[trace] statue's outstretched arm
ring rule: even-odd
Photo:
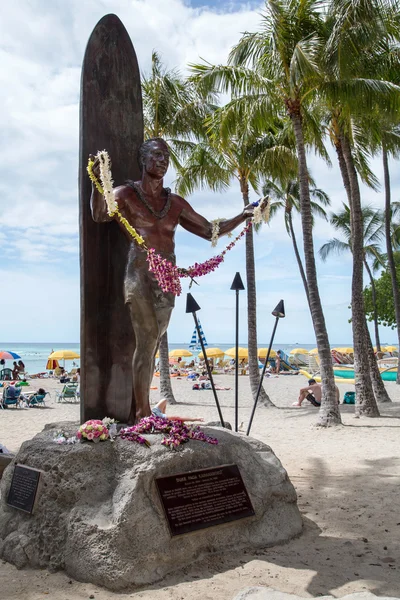
[[[182,227],[188,231],[208,240],[211,240],[213,231],[213,224],[194,210],[186,200],[180,198],[183,207],[180,217],[179,222]],[[227,234],[234,230],[239,225],[244,222],[248,218],[252,217],[254,209],[253,206],[249,205],[238,215],[230,219],[222,220],[219,221],[219,236]]]

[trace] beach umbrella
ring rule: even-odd
[[[49,355],[48,359],[67,360],[79,359],[80,355],[75,352],[71,350],[58,350],[53,352]]]
[[[159,358],[159,352],[158,350],[155,356],[155,358]]]
[[[258,358],[262,358],[265,359],[268,352],[268,348],[259,348],[257,354]],[[270,354],[270,358],[275,358],[277,354],[276,355],[276,351],[271,349]]]
[[[309,353],[311,355],[317,355],[318,353],[318,348],[316,348],[312,349]]]
[[[392,345],[393,346],[387,346],[383,348],[382,346],[382,350],[384,350],[388,352],[397,352],[398,350],[398,348],[397,347]]]
[[[296,348],[290,351],[291,356],[292,355],[301,354],[309,354],[309,351],[307,349],[301,348]]]
[[[248,349],[243,347],[239,347],[238,350],[238,356],[240,359],[244,358],[248,358]],[[236,349],[237,348],[233,347],[226,351],[225,350],[225,354],[229,356],[234,358],[236,355]],[[207,357],[208,355],[208,349],[207,351]]]
[[[354,353],[354,349],[351,347],[337,347],[332,349],[334,350],[341,353],[346,354],[350,354]]]
[[[19,355],[11,351],[7,351],[3,350],[4,351],[0,351],[0,361],[1,359],[8,360],[12,360],[19,359],[22,357]]]
[[[188,351],[190,350],[182,349],[177,349],[169,352],[169,357],[188,357],[193,356],[192,352]]]
[[[53,352],[49,355],[48,360],[54,359],[59,360],[63,360],[63,366],[65,369],[65,360],[70,360],[79,359],[80,355],[75,352],[71,350],[58,350]]]
[[[46,370],[54,370],[59,367],[59,364],[57,359],[48,359],[46,366]]]
[[[225,352],[219,348],[215,347],[211,348],[207,348],[206,353],[208,358],[220,358],[224,356]],[[201,351],[198,356],[199,359],[203,359],[204,357],[203,353]]]

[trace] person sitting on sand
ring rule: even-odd
[[[292,406],[301,407],[302,403],[305,399],[309,401],[313,406],[319,407],[321,406],[322,392],[322,384],[317,383],[315,379],[309,379],[308,382],[308,386],[300,389],[298,401],[292,404],[294,405]],[[337,402],[339,404],[340,395],[339,390],[335,385]]]
[[[167,399],[163,397],[152,409],[152,414],[157,417],[165,419],[180,421],[185,422],[183,421],[192,422],[201,422],[205,420],[202,418],[187,417],[175,416],[166,415]]]

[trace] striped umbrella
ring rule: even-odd
[[[0,351],[0,361],[1,359],[8,360],[12,360],[19,359],[22,357],[19,355],[11,351],[7,351],[3,350],[4,351]]]

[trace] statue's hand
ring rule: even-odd
[[[253,217],[254,210],[254,206],[250,205],[249,205],[245,207],[242,213],[242,216],[247,219]]]
[[[99,159],[94,156],[90,154],[89,156],[90,160],[94,161],[92,168],[93,173],[97,179],[98,180],[100,180],[100,163]]]

